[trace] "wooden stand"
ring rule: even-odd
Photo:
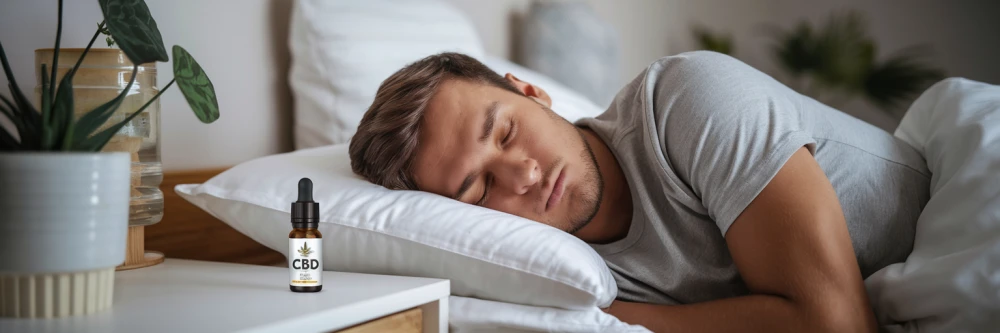
[[[144,226],[130,226],[128,233],[126,256],[125,262],[116,268],[117,271],[127,270],[151,266],[164,262],[164,253],[153,251],[145,251],[145,238]]]
[[[151,266],[158,264],[164,261],[164,254],[160,252],[150,251],[145,251],[145,226],[129,226],[128,230],[126,254],[126,261],[115,269],[119,271],[133,269]],[[130,153],[132,162],[131,173],[131,196],[133,201],[143,194],[135,188],[141,185],[141,172],[137,163],[139,161],[138,152],[141,146],[142,138],[122,135],[115,135],[104,148],[103,151],[122,151]]]

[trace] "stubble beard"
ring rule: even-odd
[[[579,135],[584,145],[581,155],[585,161],[589,158],[590,164],[587,163],[584,178],[578,187],[580,196],[576,201],[582,208],[575,212],[571,212],[567,232],[573,234],[582,229],[592,221],[598,212],[600,204],[603,198],[604,186],[603,176],[599,173],[596,157],[591,147],[585,137],[582,130],[573,125],[573,127]]]
[[[574,201],[579,204],[581,208],[579,210],[570,212],[566,232],[573,234],[579,231],[591,222],[598,212],[600,204],[603,200],[604,184],[603,176],[600,174],[596,157],[582,130],[564,118],[560,116],[547,106],[538,103],[542,109],[546,111],[551,118],[561,120],[568,126],[574,129],[585,147],[580,153],[584,161],[589,159],[590,163],[585,163],[584,177],[577,188],[578,191],[566,199],[571,200],[567,203],[573,203]]]

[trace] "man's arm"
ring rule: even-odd
[[[673,306],[615,302],[607,311],[627,323],[643,325],[656,332],[875,332],[877,327],[865,290],[844,217],[833,187],[809,151],[802,147],[791,157],[770,182],[734,222],[725,235],[733,260],[752,295],[693,304]]]

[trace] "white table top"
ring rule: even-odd
[[[305,332],[340,329],[447,297],[450,292],[449,280],[323,271],[323,291],[316,293],[293,293],[288,288],[289,273],[287,268],[169,259],[164,263],[156,266],[116,273],[114,303],[112,308],[92,315],[50,319],[22,319],[0,318],[0,332],[228,332],[232,331]]]

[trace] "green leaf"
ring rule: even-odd
[[[168,84],[142,106],[120,122],[92,136],[83,141],[76,150],[93,151],[98,151],[126,124],[143,111],[163,94],[176,80],[171,80]]]
[[[17,110],[15,106],[6,98],[2,95],[0,95],[0,100],[2,100],[5,105],[0,105],[0,110],[15,126],[19,133],[25,133],[24,123],[22,118],[18,116]]]
[[[52,70],[49,82],[55,84],[58,65],[58,60],[60,49],[62,27],[63,7],[63,0],[58,0],[58,12],[57,31],[55,45],[53,49]],[[49,94],[41,96],[43,100],[47,98],[54,101],[54,92],[50,88]],[[43,119],[45,118],[47,109],[43,107]]]
[[[779,63],[786,70],[795,76],[802,75],[815,70],[820,66],[820,61],[817,51],[815,34],[811,26],[806,22],[802,22],[793,29],[787,32],[774,29],[774,35],[776,42],[772,52]]]
[[[154,61],[168,61],[168,56],[156,23],[143,0],[99,0],[107,27],[118,46],[134,64],[141,64]]]
[[[700,49],[712,51],[729,55],[732,55],[733,49],[732,37],[730,35],[715,33],[704,27],[698,26],[693,28],[693,33]]]
[[[41,116],[20,92],[13,85],[9,85],[12,92],[15,104],[18,108],[21,119],[24,126],[24,131],[20,133],[21,137],[21,144],[24,149],[31,150],[38,150],[41,146],[41,130],[43,125],[41,120]]]
[[[72,149],[78,151],[86,151],[95,152],[100,151],[121,128],[141,112],[135,112],[120,122],[99,132],[82,141],[75,144]]]
[[[830,16],[817,37],[816,44],[820,65],[815,72],[817,81],[828,87],[857,92],[863,91],[865,77],[874,62],[876,49],[874,41],[868,33],[867,22],[862,14],[856,11],[837,12]]]
[[[867,98],[885,111],[892,111],[892,109],[900,107],[903,103],[909,102],[911,98],[923,91],[929,86],[945,77],[944,71],[921,61],[923,55],[918,48],[909,48],[892,55],[888,59],[873,66],[865,81],[865,94]]]
[[[0,105],[0,113],[1,113],[8,118],[8,119],[13,122],[18,121],[21,119],[15,117],[10,109],[5,105]]]
[[[4,135],[10,137],[10,142],[14,143],[8,143],[6,138],[1,138],[4,140],[0,140],[0,147],[4,147],[0,150],[15,150],[19,145],[16,139],[15,141],[12,135],[8,133],[6,127],[0,126],[0,131],[2,131]],[[20,119],[15,117],[12,112],[5,105],[0,105],[0,112],[12,122],[14,123],[16,129],[20,132],[22,127],[23,127],[20,123]]]
[[[42,85],[41,89],[42,103],[42,107],[43,123],[46,122],[47,113],[50,109],[51,105],[51,100],[46,97],[50,95],[50,88],[51,90],[50,82],[48,76],[48,70],[46,64],[41,64],[40,68],[41,72],[41,77]]]
[[[20,118],[23,128],[19,128],[19,132],[21,140],[21,147],[25,149],[37,149],[40,145],[39,131],[42,125],[40,115],[23,94],[17,84],[1,43],[0,44],[0,63],[1,63],[9,83],[8,85],[13,102],[1,96],[0,97],[10,108],[14,116]]]
[[[43,122],[43,127],[41,147],[42,150],[53,150],[57,148],[59,143],[63,140],[70,125],[72,124],[74,104],[72,86],[73,72],[67,72],[63,77],[57,89],[54,102],[51,109],[51,114],[47,116],[47,120]]]
[[[37,112],[31,104],[27,102],[28,100],[23,94],[18,85],[11,69],[1,42],[0,45],[0,63],[1,63],[8,81],[8,85],[10,89],[11,96],[14,100],[14,104],[17,106],[16,110],[18,115],[22,112],[30,110]],[[5,100],[6,102],[10,102]]]
[[[19,144],[15,138],[9,133],[5,127],[0,126],[0,151],[13,151],[18,150]]]
[[[14,124],[14,128],[16,128],[18,133],[23,137],[24,133],[28,133],[25,128],[24,119],[20,117],[20,113],[11,101],[2,95],[0,95],[0,100],[3,100],[4,105],[0,105],[0,112],[10,120],[10,122]]]
[[[103,104],[84,114],[76,121],[75,129],[72,136],[73,146],[83,144],[83,141],[105,123],[119,106],[130,90],[136,78],[138,65],[133,65],[132,75],[129,82],[116,98]]]
[[[18,106],[22,108],[25,107],[19,103],[17,96],[22,94],[11,69],[3,47],[2,43],[0,43],[0,63],[2,63],[2,66],[10,87],[12,97],[15,101]]]
[[[62,147],[69,148],[65,142],[68,138],[71,139],[74,126],[74,102],[72,85],[72,81],[75,73],[71,71],[65,74],[57,90],[52,108],[51,125],[54,132],[52,136],[55,141],[52,142],[51,148]]]
[[[7,109],[13,112],[18,111],[14,104],[8,99],[2,95],[0,95],[0,101],[1,101],[9,108]],[[19,113],[15,113],[14,115],[19,117]]]
[[[101,150],[107,143],[126,123],[132,119],[131,115],[124,120],[93,135],[81,141],[74,143],[71,150],[76,151],[96,152]]]
[[[50,117],[52,116],[51,107],[52,100],[51,87],[49,79],[49,73],[45,64],[40,65],[41,72],[42,90],[41,95],[42,109],[41,113],[42,117],[42,150],[48,150],[47,147],[51,147],[51,138]]]
[[[218,119],[220,115],[216,95],[213,84],[201,67],[189,53],[180,46],[175,45],[173,48],[173,66],[174,76],[182,93],[195,114],[203,123],[211,123]]]

